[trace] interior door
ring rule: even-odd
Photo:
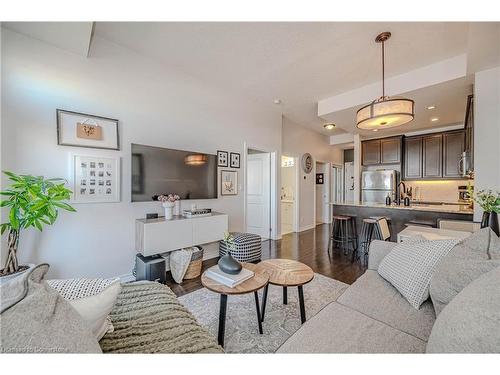
[[[259,235],[264,239],[270,238],[270,158],[270,153],[259,153],[257,154],[249,154],[247,158],[247,207],[246,214],[247,232]]]

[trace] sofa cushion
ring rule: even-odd
[[[418,309],[423,302],[429,298],[429,287],[430,281],[436,266],[443,257],[454,247],[458,240],[454,239],[445,239],[447,240],[417,241],[406,241],[398,244],[393,249],[382,261],[378,269],[379,274],[393,285],[408,301],[414,308]]]
[[[461,241],[460,244],[465,246],[472,250],[473,252],[484,253],[486,248],[488,250],[486,256],[487,258],[495,260],[500,260],[500,238],[489,228],[483,228],[470,236]],[[475,257],[475,254],[470,254],[470,257]]]
[[[447,305],[439,315],[431,332],[426,351],[430,353],[500,353],[500,266],[493,270],[481,276],[466,287]]]
[[[59,292],[82,317],[90,326],[97,340],[99,340],[108,332],[112,332],[114,328],[109,317],[109,314],[116,302],[121,286],[119,278],[103,279],[96,278],[96,279],[77,278],[75,279],[55,279],[47,281],[50,286]]]
[[[424,302],[418,311],[412,307],[408,302],[390,283],[385,280],[374,270],[368,270],[339,297],[338,302],[368,316],[422,340],[427,341],[433,325],[435,321],[435,315],[433,307],[430,301]]]
[[[368,269],[373,270],[377,270],[381,262],[387,254],[389,254],[397,243],[391,242],[378,240],[374,240],[370,243],[369,252],[368,265]]]
[[[430,294],[437,316],[443,309],[463,288],[483,274],[488,272],[500,265],[500,241],[493,231],[489,228],[484,228],[455,246],[441,261],[437,266],[430,283]]]
[[[425,342],[415,337],[402,332],[339,303],[332,302],[316,315],[309,320],[278,349],[277,353],[422,353],[425,349]]]
[[[10,291],[9,303],[2,306],[0,321],[1,326],[0,335],[0,352],[17,353],[101,353],[100,348],[88,325],[63,297],[62,297],[43,280],[49,266],[45,263],[28,271],[24,274],[2,285],[0,289],[1,295],[4,296],[4,290],[16,290],[15,294]],[[10,298],[17,295],[16,299]]]

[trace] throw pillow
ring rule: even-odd
[[[430,294],[436,315],[439,315],[445,306],[461,291],[469,284],[483,274],[488,272],[500,265],[500,241],[493,231],[489,228],[483,228],[458,244],[438,263],[430,284]]]
[[[49,266],[45,264],[41,264],[0,286],[0,298],[2,302],[1,312],[0,347],[0,352],[7,353],[102,353],[99,344],[86,323],[81,317],[70,305],[68,301],[63,298],[43,280]],[[9,295],[6,300],[2,297]]]
[[[116,302],[117,297],[121,289],[119,278],[109,279],[87,279],[81,278],[79,279],[49,280],[48,284],[62,295],[89,324],[98,341],[107,333],[113,331],[113,326],[109,317],[109,314]]]
[[[466,287],[446,306],[438,317],[432,329],[426,350],[429,353],[500,353],[500,266],[495,269],[481,276]]]
[[[458,240],[450,239],[452,240],[417,241],[403,242],[396,245],[393,249],[382,261],[378,269],[378,273],[398,290],[414,308],[419,309],[420,305],[429,297],[429,286],[432,275],[437,264],[456,244]]]

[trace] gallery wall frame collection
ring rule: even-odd
[[[238,170],[220,170],[220,196],[234,196],[238,194]],[[239,153],[219,150],[217,152],[217,166],[220,168],[225,168],[227,167],[235,169],[239,169],[241,156]]]

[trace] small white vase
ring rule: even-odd
[[[175,201],[174,214],[175,215],[181,215],[181,205],[180,200],[176,200],[178,201]]]
[[[165,220],[172,220],[173,216],[173,211],[175,204],[172,202],[166,202],[161,204],[164,208],[165,214]]]

